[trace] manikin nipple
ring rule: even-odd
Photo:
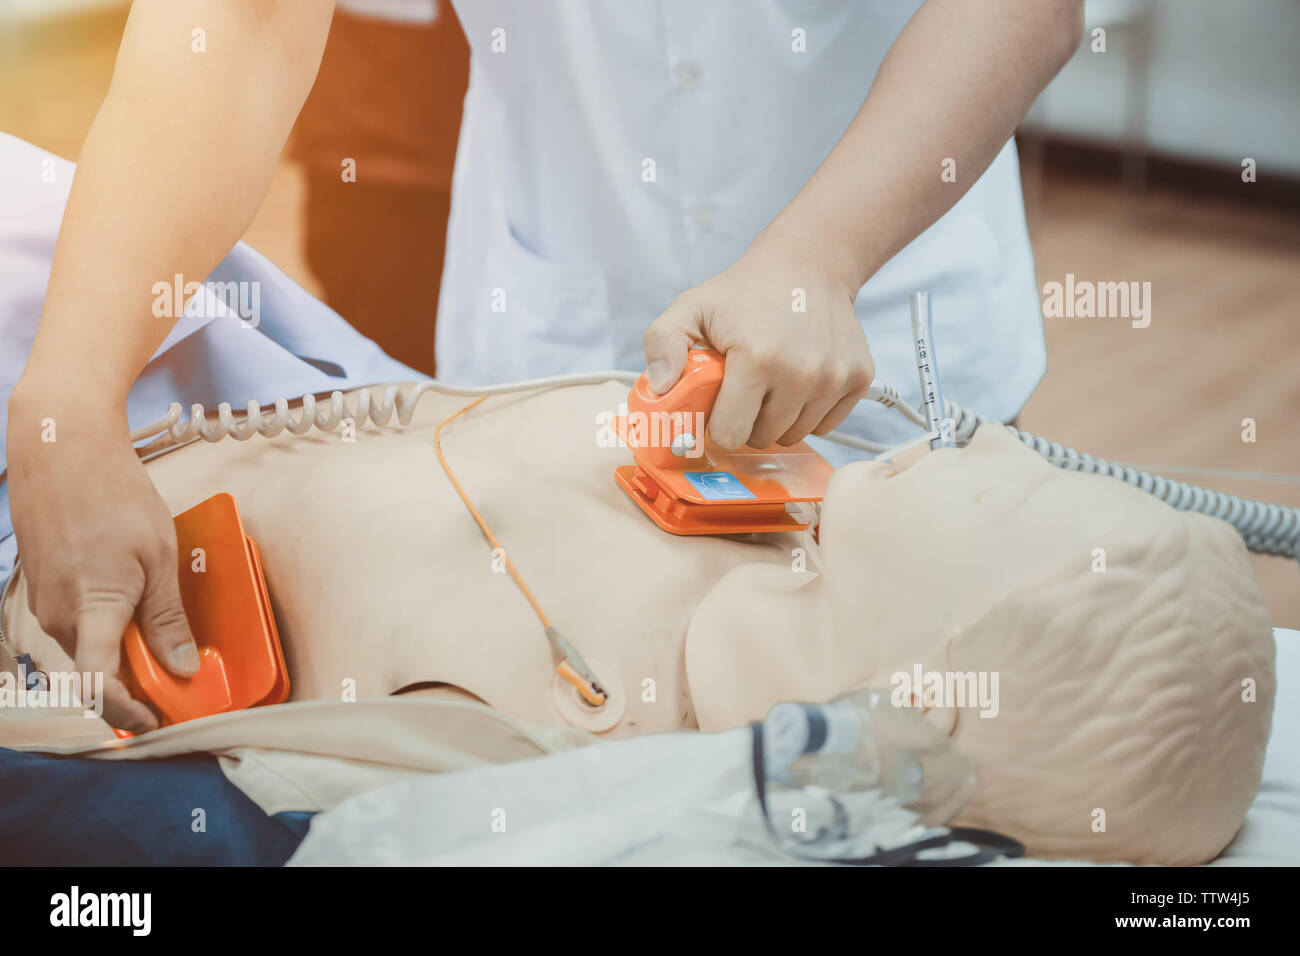
[[[577,687],[557,671],[552,680],[552,690],[557,710],[565,721],[575,727],[593,733],[600,733],[611,729],[621,721],[626,707],[626,696],[620,676],[607,661],[589,657],[586,661],[592,672],[599,675],[600,687],[604,694],[604,702],[598,706],[593,706],[584,696]]]

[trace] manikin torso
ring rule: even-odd
[[[1128,857],[1187,862],[1214,854],[1236,830],[1258,783],[1273,693],[1271,634],[1243,546],[1226,523],[1179,513],[1113,480],[1055,471],[999,428],[983,428],[967,449],[935,452],[901,473],[887,464],[865,463],[840,469],[827,494],[820,531],[747,540],[672,536],[658,529],[614,484],[613,469],[630,461],[627,449],[601,446],[598,414],[618,409],[626,387],[612,383],[493,397],[443,430],[447,461],[551,619],[613,689],[614,707],[588,714],[567,705],[541,625],[456,495],[433,452],[433,429],[469,399],[426,393],[410,426],[361,427],[350,442],[339,432],[189,445],[149,463],[149,474],[175,514],[222,490],[232,493],[261,551],[296,700],[377,697],[427,683],[451,684],[528,727],[578,727],[610,737],[685,729],[715,730],[761,717],[777,699],[824,699],[865,684],[887,687],[896,673],[913,668],[998,671],[1002,696],[997,719],[936,707],[933,714],[984,767],[970,819],[1024,836],[1042,852],[1116,857],[1123,834],[1148,832],[1156,815],[1207,822],[1205,838],[1190,850],[1156,834]],[[1167,765],[1185,784],[1210,759],[1218,768],[1190,804],[1152,803],[1146,772],[1086,759],[1174,740]],[[8,641],[47,667],[71,666],[27,612],[21,578],[3,608]],[[1110,802],[1115,840],[1096,839],[1087,814],[1062,795],[1082,790],[1089,808]],[[1164,696],[1169,706],[1125,724],[1144,702]],[[1259,688],[1253,707],[1239,702],[1243,677]],[[1144,807],[1123,820],[1124,805]]]

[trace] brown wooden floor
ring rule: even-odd
[[[1295,292],[1300,269],[1300,223],[1294,213],[1152,188],[1137,197],[1126,195],[1115,182],[1058,177],[1046,170],[1039,201],[1030,206],[1030,221],[1040,286],[1072,272],[1078,279],[1151,281],[1151,326],[1136,330],[1126,319],[1046,319],[1050,371],[1021,416],[1020,427],[1092,454],[1158,471],[1162,466],[1278,475],[1276,480],[1168,471],[1169,476],[1218,490],[1300,507],[1300,300]],[[1300,562],[1256,556],[1255,567],[1276,625],[1300,627]],[[1256,420],[1256,443],[1242,442],[1242,419]]]
[[[1117,319],[1048,319],[1050,370],[1021,417],[1021,427],[1093,454],[1131,464],[1280,475],[1277,480],[1170,472],[1171,476],[1238,494],[1300,507],[1300,310],[1295,289],[1300,270],[1300,225],[1295,214],[1153,188],[1136,197],[1123,192],[1116,181],[1071,178],[1026,163],[1030,219],[1040,283],[1063,280],[1066,273],[1096,281],[1151,281],[1153,301],[1152,324],[1143,330]],[[39,35],[8,34],[0,44],[0,128],[73,160],[106,87],[123,19],[118,13]],[[285,162],[246,238],[311,291],[319,290],[301,254],[301,176]],[[1254,563],[1276,625],[1300,627],[1300,563],[1258,556]],[[1257,421],[1257,443],[1241,442],[1243,418]]]

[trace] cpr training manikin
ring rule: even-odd
[[[205,717],[120,742],[105,722],[63,713],[0,714],[0,744],[127,761],[198,751],[218,753],[228,777],[267,811],[327,809],[344,798],[411,775],[521,759],[619,737],[675,731],[717,731],[761,719],[777,701],[824,701],[860,687],[896,689],[912,675],[978,673],[996,680],[991,701],[918,700],[929,720],[979,765],[977,790],[955,822],[1005,833],[1038,857],[1176,864],[1206,863],[1230,842],[1257,794],[1275,691],[1271,625],[1241,537],[1226,521],[1176,510],[1121,481],[1055,469],[1000,426],[984,425],[966,447],[845,465],[829,481],[816,531],[737,537],[672,535],[658,528],[612,480],[629,451],[599,439],[601,423],[627,399],[626,384],[609,382],[493,395],[443,428],[440,446],[452,471],[495,534],[501,549],[490,548],[435,455],[433,430],[467,405],[464,397],[426,391],[409,424],[186,445],[150,461],[147,470],[174,514],[220,492],[232,493],[258,545],[291,678],[290,704]],[[601,709],[579,707],[528,602],[503,566],[507,555],[554,623],[599,676],[608,698]],[[72,669],[72,662],[27,611],[21,568],[4,603],[2,625],[11,649],[46,669]]]

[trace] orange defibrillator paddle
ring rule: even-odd
[[[200,668],[193,677],[178,678],[163,668],[147,646],[133,620],[123,636],[124,680],[132,695],[153,705],[163,726],[215,714],[284,701],[289,693],[288,673],[271,609],[257,545],[245,532],[233,496],[220,492],[174,518],[177,535],[181,600],[199,650]]]
[[[616,481],[661,529],[677,535],[737,534],[804,530],[811,523],[790,512],[786,505],[821,501],[834,469],[804,441],[788,446],[774,445],[760,450],[746,446],[730,452],[719,448],[706,438],[707,422],[724,377],[724,357],[711,349],[691,349],[681,379],[662,396],[650,389],[646,373],[635,382],[627,399],[627,414],[614,419],[613,427],[633,452],[635,464],[616,468]]]

